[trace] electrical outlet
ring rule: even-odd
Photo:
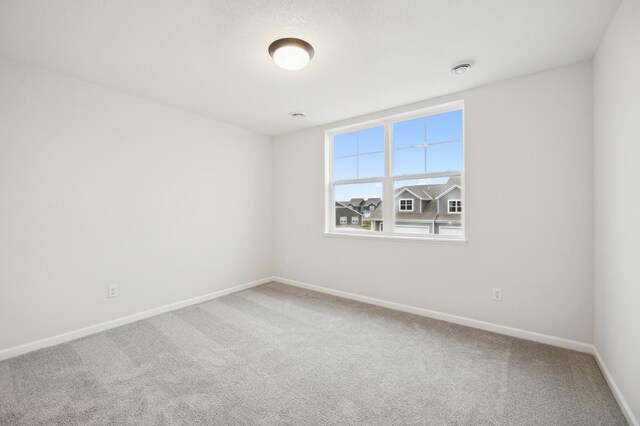
[[[119,293],[119,290],[118,285],[112,285],[108,286],[108,298],[113,298],[118,297]]]
[[[285,265],[289,265],[289,258],[290,257],[286,256],[284,258],[284,263]]]
[[[492,291],[492,300],[497,301],[502,301],[503,292],[502,288],[493,288]]]

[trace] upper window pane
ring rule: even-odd
[[[419,148],[407,148],[396,150],[394,150],[394,175],[404,175],[425,173],[425,150],[424,146]]]
[[[394,149],[416,146],[424,146],[425,142],[425,127],[426,123],[425,118],[417,118],[419,119],[414,119],[395,123],[393,127],[393,133]]]
[[[427,137],[427,141],[429,144],[447,141],[462,141],[462,111],[460,110],[453,111],[429,116],[426,119]]]
[[[454,142],[438,143],[436,144],[428,145],[427,152],[427,173],[433,173],[447,171],[455,171],[462,170],[462,141],[456,141]]]
[[[357,141],[356,132],[342,134],[334,136],[334,154],[335,158],[347,156],[356,155],[357,153]]]
[[[353,179],[357,178],[357,169],[358,167],[357,156],[346,157],[336,158],[334,162],[334,179],[337,180]]]
[[[357,132],[358,154],[373,153],[384,153],[384,126],[375,127],[367,129]]]
[[[380,177],[384,176],[384,126],[378,126],[357,131],[334,136],[334,179],[339,180]]]
[[[462,135],[462,109],[415,119],[397,122],[393,124],[393,167],[394,175],[399,176],[413,174],[420,174],[462,170],[463,164]]]
[[[394,171],[394,175],[420,174],[426,172],[426,120],[425,117],[398,122],[393,125]]]
[[[358,156],[358,178],[379,177],[383,175],[384,165],[384,153],[376,153],[372,154],[367,154]]]

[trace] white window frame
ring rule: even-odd
[[[352,225],[356,225],[359,224],[359,217],[357,216],[352,216],[351,219],[351,223]]]
[[[369,206],[369,210],[372,211],[374,211],[376,207],[376,206],[372,204],[372,205]]]
[[[466,196],[465,171],[466,164],[465,107],[463,99],[413,111],[332,129],[325,131],[325,226],[324,235],[332,237],[336,236],[427,241],[436,241],[466,244],[466,232],[465,225],[466,207],[460,214],[462,236],[441,236],[434,234],[426,236],[408,236],[395,233],[395,181],[459,176],[461,185],[461,200],[464,207]],[[456,170],[433,173],[425,173],[393,176],[393,125],[398,122],[435,115],[456,110],[462,110],[462,170]],[[384,126],[385,143],[385,168],[383,177],[350,179],[335,181],[333,177],[333,140],[336,135],[362,130],[379,126]],[[335,211],[334,186],[342,184],[375,183],[383,183],[382,201],[383,231],[379,232],[373,232],[356,229],[349,229],[337,228],[335,224]]]
[[[461,199],[447,199],[447,208],[448,214],[461,214],[463,209],[462,206],[463,206],[462,201]],[[451,202],[460,202],[460,211],[451,211]]]
[[[348,220],[347,216],[340,216],[339,221],[340,221],[340,225],[344,225],[348,224]],[[344,222],[343,220],[344,218]]]
[[[402,198],[398,200],[398,211],[403,212],[413,212],[414,210],[414,199],[410,198]],[[410,201],[411,205],[411,209],[406,208],[406,202],[404,210],[402,207],[402,202],[405,201]]]

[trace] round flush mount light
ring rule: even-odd
[[[294,118],[301,119],[302,119],[306,117],[306,114],[302,112],[295,112],[290,115]]]
[[[471,63],[462,63],[455,66],[451,69],[451,73],[456,74],[461,74],[465,73],[471,69],[472,65]]]
[[[309,43],[303,40],[295,38],[283,38],[272,42],[268,49],[269,54],[277,65],[286,70],[298,70],[304,68],[314,56],[314,49]]]

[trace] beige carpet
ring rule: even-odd
[[[0,362],[0,424],[157,424],[268,425],[275,424],[306,425],[618,425],[626,423],[592,356],[324,295],[279,284],[273,283]]]

